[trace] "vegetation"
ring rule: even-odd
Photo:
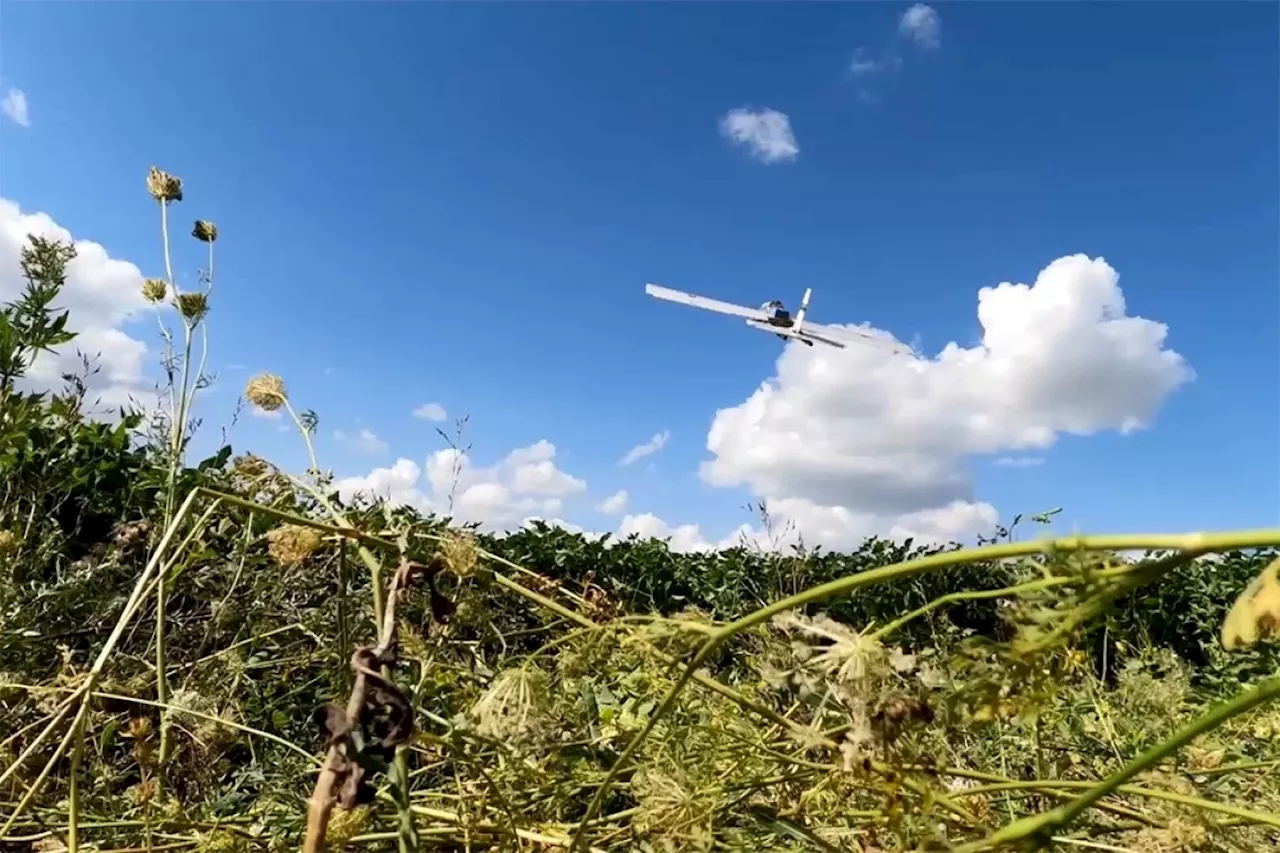
[[[497,538],[398,506],[341,499],[311,449],[318,416],[295,408],[280,377],[256,376],[244,391],[253,406],[289,414],[311,454],[311,469],[299,475],[227,448],[194,465],[185,460],[204,371],[216,227],[199,221],[191,233],[208,251],[198,291],[180,292],[172,276],[169,214],[183,198],[181,180],[153,168],[146,184],[159,209],[166,277],[144,282],[166,340],[162,416],[124,410],[108,424],[87,417],[88,379],[70,375],[56,395],[20,390],[38,354],[73,342],[55,305],[74,249],[33,237],[22,259],[28,290],[0,313],[0,850],[36,851],[533,850],[959,850],[1259,851],[1280,844],[1279,655],[1266,642],[1280,623],[1280,531],[1015,541],[1016,522],[976,548],[926,548],[873,539],[852,554],[736,550],[675,555],[663,542],[594,540],[542,525]]]

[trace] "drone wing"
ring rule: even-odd
[[[842,342],[835,345],[854,344],[867,345],[901,355],[913,355],[914,351],[909,347],[892,339],[876,336],[853,328],[827,326],[805,322],[800,331],[801,336],[813,333],[813,337],[825,343]]]
[[[758,309],[753,309],[651,284],[646,284],[646,293],[657,298],[723,314],[761,321],[765,321],[769,318],[766,313]]]

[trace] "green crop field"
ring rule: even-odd
[[[146,180],[160,219],[166,277],[144,283],[167,342],[163,414],[88,418],[84,378],[68,375],[64,392],[33,394],[22,381],[41,351],[75,345],[56,304],[72,248],[32,237],[21,261],[28,289],[0,315],[0,851],[414,851],[418,850],[855,851],[943,850],[1264,851],[1280,845],[1280,657],[1268,642],[1280,621],[1279,530],[1040,539],[1041,516],[1021,519],[975,547],[926,548],[874,538],[851,554],[748,549],[674,554],[663,541],[596,539],[541,525],[496,537],[396,506],[342,499],[310,445],[318,420],[276,375],[255,376],[243,392],[250,404],[292,419],[313,460],[308,471],[290,471],[226,446],[204,461],[187,458],[210,343],[204,322],[219,300],[212,275],[218,232],[213,223],[177,224],[182,181],[155,169]],[[173,269],[179,246],[207,255],[198,288],[179,292]]]

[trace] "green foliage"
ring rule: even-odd
[[[66,283],[66,266],[76,255],[74,246],[29,234],[28,243],[21,251],[21,267],[26,286],[19,299],[0,308],[0,406],[4,405],[15,380],[24,376],[40,353],[48,352],[74,339],[74,334],[65,330],[69,312],[54,310],[53,303]]]

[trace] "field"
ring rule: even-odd
[[[292,472],[226,446],[206,460],[187,459],[207,355],[216,226],[199,220],[190,232],[208,258],[199,290],[177,292],[172,271],[142,284],[166,334],[162,412],[93,420],[87,378],[68,375],[65,391],[35,394],[23,381],[42,350],[75,345],[56,303],[72,248],[33,237],[22,263],[29,290],[0,315],[0,850],[30,851],[539,850],[956,850],[1260,851],[1280,844],[1279,657],[1267,641],[1280,620],[1279,530],[1040,539],[1043,516],[1019,519],[974,548],[933,548],[873,539],[851,554],[736,549],[706,554],[673,554],[663,542],[595,540],[547,526],[495,537],[395,506],[340,498],[314,452],[310,471]],[[309,449],[318,420],[277,376],[258,375],[244,389],[249,404],[289,417]],[[181,180],[155,169],[148,177],[168,266]]]

